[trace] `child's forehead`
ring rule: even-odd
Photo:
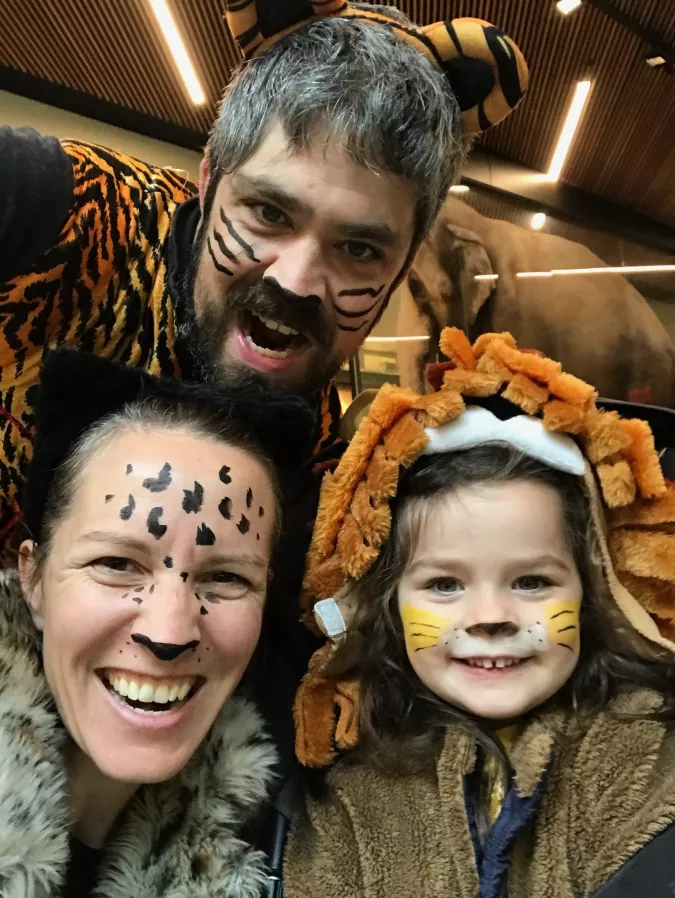
[[[413,547],[415,554],[425,552],[431,547],[438,551],[456,552],[458,547],[471,545],[474,551],[494,552],[497,547],[505,554],[521,546],[555,546],[562,550],[565,545],[565,528],[562,502],[556,490],[544,483],[528,480],[514,480],[468,484],[415,503],[409,523],[414,538]]]

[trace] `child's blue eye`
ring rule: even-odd
[[[515,580],[512,586],[513,589],[519,590],[527,592],[532,592],[552,586],[551,580],[542,576],[526,575]]]
[[[432,581],[428,587],[438,593],[446,595],[456,593],[462,589],[462,585],[460,581],[455,578],[443,578]]]

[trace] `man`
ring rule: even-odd
[[[30,456],[35,392],[43,352],[46,346],[68,344],[160,374],[227,383],[256,381],[270,390],[291,389],[305,394],[316,408],[316,433],[308,453],[319,468],[322,452],[335,441],[339,404],[330,379],[371,332],[457,175],[464,152],[463,132],[477,132],[504,116],[523,95],[527,75],[520,52],[500,31],[476,20],[436,26],[436,33],[419,34],[396,9],[332,0],[251,0],[230,2],[229,22],[249,60],[227,89],[201,165],[198,192],[170,170],[154,168],[109,150],[43,138],[31,131],[0,129],[0,428],[5,429],[0,458],[0,546],[11,564],[20,526],[20,488]],[[298,599],[303,563],[316,506],[316,479],[306,476],[313,465],[284,486],[287,524],[265,620],[267,632],[253,686],[282,746],[292,744],[291,699],[314,644],[298,621]]]
[[[158,373],[205,380],[258,380],[271,389],[291,388],[309,395],[317,409],[316,447],[332,442],[340,409],[329,382],[344,360],[356,350],[376,322],[457,173],[464,149],[459,105],[445,71],[431,63],[427,43],[415,47],[408,22],[396,9],[324,1],[314,5],[339,15],[321,18],[307,1],[235,3],[228,16],[243,47],[258,46],[226,92],[201,167],[198,195],[171,170],[154,168],[109,150],[40,137],[32,131],[0,128],[0,427],[4,428],[0,465],[0,548],[15,546],[20,522],[19,494],[31,450],[32,407],[42,355],[46,346],[69,344]],[[491,69],[489,87],[511,68],[505,113],[523,94],[525,76],[516,49],[495,29],[479,27],[479,42],[487,54],[503,55]],[[466,63],[486,62],[471,58],[472,46],[459,67],[475,106],[486,71],[474,75]],[[480,127],[487,127],[494,90],[480,107]],[[451,26],[442,39],[460,44]]]

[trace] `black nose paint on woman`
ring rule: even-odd
[[[185,644],[176,644],[155,642],[145,635],[135,633],[130,636],[134,642],[147,648],[161,661],[170,661],[174,660],[184,652],[190,649],[195,649],[199,644],[199,640],[194,640]]]

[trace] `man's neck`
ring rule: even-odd
[[[71,829],[72,835],[81,842],[94,849],[102,848],[117,818],[137,790],[137,785],[114,780],[102,773],[88,756],[75,743],[70,742],[67,751],[67,765],[70,809],[73,822]]]

